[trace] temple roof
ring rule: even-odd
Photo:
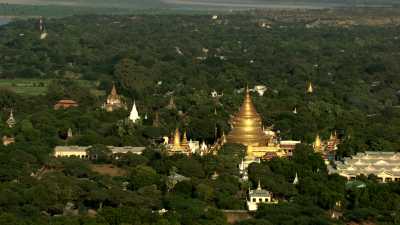
[[[346,157],[343,162],[336,162],[338,172],[341,174],[355,175],[364,174],[366,175],[371,174],[389,173],[395,176],[400,176],[400,153],[392,152],[366,152],[364,153],[358,153],[350,158]]]

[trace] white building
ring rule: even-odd
[[[199,141],[195,141],[189,140],[188,144],[191,152],[193,153],[191,154],[193,154],[200,151],[200,143]]]
[[[258,85],[254,86],[253,90],[258,93],[259,96],[263,96],[266,91],[267,91],[267,87],[264,85]]]
[[[76,157],[80,158],[85,159],[89,157],[87,153],[87,150],[92,146],[56,146],[54,150],[54,156],[57,157]],[[111,146],[107,146],[107,148],[111,150],[112,154],[125,154],[129,152],[135,154],[142,154],[142,153],[145,149],[145,147],[137,147],[127,146],[119,147]]]
[[[358,176],[362,174],[366,176],[371,174],[376,175],[381,182],[385,182],[400,181],[400,153],[392,152],[374,152],[368,151],[364,153],[358,153],[352,157],[344,158],[343,162],[339,161],[336,162],[338,174],[345,177],[350,180],[354,180]]]
[[[249,211],[255,211],[258,209],[258,205],[261,204],[275,204],[279,202],[275,200],[274,200],[272,196],[272,193],[266,190],[261,188],[260,182],[259,181],[257,189],[253,190],[249,190],[249,198],[247,201],[247,206]]]
[[[134,103],[132,107],[132,109],[129,116],[129,121],[130,119],[133,123],[137,123],[136,122],[141,119],[140,118],[136,105],[135,100]]]

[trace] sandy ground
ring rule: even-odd
[[[127,171],[124,170],[115,166],[108,164],[93,164],[90,166],[92,171],[96,172],[103,175],[116,176],[123,176],[127,174]]]

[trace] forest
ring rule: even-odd
[[[37,19],[19,20],[0,27],[0,77],[4,83],[19,83],[22,79],[35,81],[42,90],[35,95],[17,91],[15,85],[0,86],[0,100],[1,112],[0,136],[14,136],[16,143],[0,147],[0,224],[52,224],[116,225],[129,224],[228,224],[222,210],[245,210],[246,191],[256,186],[258,181],[282,200],[277,205],[261,207],[250,219],[236,223],[240,225],[271,224],[346,224],[351,223],[400,224],[400,183],[378,183],[373,176],[358,178],[365,186],[352,185],[341,176],[328,174],[321,156],[313,152],[310,145],[318,133],[325,140],[333,130],[342,138],[337,155],[338,159],[365,151],[398,151],[400,143],[399,97],[400,83],[400,34],[398,26],[354,26],[346,27],[324,26],[311,28],[302,22],[284,22],[249,13],[212,16],[206,15],[140,15],[118,16],[91,15],[60,18],[44,18],[46,37],[42,39]],[[292,159],[276,159],[249,166],[249,182],[239,182],[237,166],[244,154],[244,147],[239,145],[225,145],[216,156],[167,156],[155,141],[173,132],[176,127],[187,130],[189,139],[205,141],[210,145],[221,132],[229,133],[228,119],[239,107],[243,99],[241,88],[264,84],[268,89],[264,96],[252,93],[253,100],[265,126],[272,126],[285,139],[300,140],[304,143],[297,146]],[[103,157],[89,161],[72,158],[54,158],[51,153],[56,145],[91,145],[97,151],[103,151],[108,146],[147,146],[146,151],[141,155],[126,154],[118,159]],[[142,119],[138,124],[126,122],[130,110],[106,112],[100,108],[114,83],[131,107],[134,100]],[[111,176],[93,171],[93,165],[112,165],[125,171],[122,176]],[[53,106],[59,99],[74,99],[80,107],[54,111]],[[170,185],[170,176],[176,172],[190,179]],[[10,129],[5,122],[12,109],[17,125]],[[177,109],[166,108],[172,96],[175,100]],[[313,94],[306,93],[307,85],[311,82],[315,88]],[[338,211],[342,216],[337,220],[330,217],[332,211]],[[153,126],[156,112],[159,114],[160,126]],[[213,90],[224,95],[219,98],[212,98],[211,94]],[[66,139],[67,129],[73,130],[73,138]],[[300,181],[296,186],[292,183],[296,172]],[[163,208],[168,212],[159,213]]]

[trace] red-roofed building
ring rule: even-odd
[[[61,109],[65,109],[73,107],[77,107],[79,106],[77,102],[73,100],[65,99],[67,100],[61,100],[57,102],[54,106],[55,111],[56,110]]]

